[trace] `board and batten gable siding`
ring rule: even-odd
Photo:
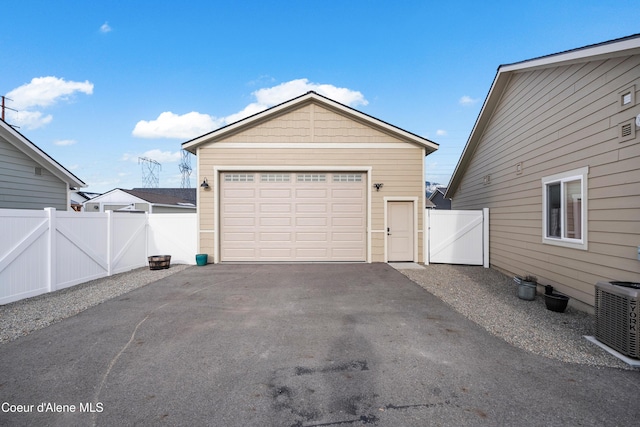
[[[312,142],[362,143],[371,142],[389,142],[404,143],[399,139],[379,131],[321,106],[312,103],[303,106],[293,111],[286,112],[259,125],[229,136],[223,140],[227,142],[240,142],[244,143],[255,142],[301,143]]]
[[[220,140],[200,146],[197,150],[199,182],[206,176],[212,189],[199,192],[200,250],[210,254],[216,253],[214,235],[216,231],[214,201],[218,196],[212,184],[214,167],[222,170],[226,167],[246,167],[246,171],[271,167],[295,171],[328,168],[371,168],[371,182],[385,184],[379,192],[371,190],[371,224],[366,224],[371,230],[372,262],[383,262],[385,233],[384,224],[384,196],[416,198],[418,202],[418,258],[422,260],[423,235],[422,230],[424,205],[423,176],[424,148],[401,140],[393,136],[343,116],[319,105],[310,104]]]
[[[0,208],[11,209],[42,209],[46,207],[52,207],[58,210],[68,210],[67,197],[67,184],[54,175],[44,167],[26,155],[10,143],[0,137]]]
[[[640,102],[627,109],[620,109],[620,92],[635,84],[635,100],[640,94],[640,54],[549,68],[525,70],[513,73],[468,165],[452,200],[452,209],[469,209],[490,208],[490,249],[492,266],[513,274],[535,274],[541,284],[552,284],[562,292],[590,306],[594,305],[595,283],[601,280],[626,280],[637,281],[640,273],[640,263],[637,259],[637,248],[640,243],[640,132],[636,131],[635,138],[623,141],[619,138],[620,124],[640,114]],[[542,178],[578,169],[588,166],[588,196],[587,251],[543,244]]]

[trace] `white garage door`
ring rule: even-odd
[[[237,173],[222,173],[220,182],[221,192],[220,206],[221,216],[221,261],[366,261],[366,173],[292,173],[273,172]]]

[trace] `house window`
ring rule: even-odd
[[[326,175],[324,174],[298,174],[297,177],[297,181],[300,182],[326,182]]]
[[[227,182],[254,182],[254,175],[252,174],[234,173],[226,173],[224,176],[224,181]]]
[[[290,180],[290,176],[289,174],[277,173],[264,173],[262,174],[261,175],[261,181],[264,182],[289,182]]]
[[[543,178],[542,177],[543,197],[543,243],[586,250],[587,246],[587,179],[588,169],[587,167]]]
[[[333,181],[336,182],[362,182],[362,174],[334,174],[333,177]]]

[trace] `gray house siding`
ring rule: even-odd
[[[620,125],[634,119],[640,112],[640,54],[594,61],[584,61],[574,64],[513,72],[468,162],[453,196],[452,207],[458,209],[491,208],[490,249],[492,266],[513,274],[535,274],[542,284],[552,284],[561,291],[591,307],[594,303],[595,282],[602,280],[637,280],[640,275],[640,263],[637,259],[637,248],[640,243],[640,135],[633,123],[632,136],[620,137]],[[588,249],[584,250],[549,245],[542,242],[543,227],[542,178],[584,167],[588,167],[587,216]],[[623,109],[620,105],[621,93],[630,88],[634,96],[634,104]]]
[[[59,210],[68,210],[67,201],[67,184],[52,174],[44,167],[20,151],[12,144],[0,137],[0,208],[15,209],[42,209],[46,207],[53,207]]]

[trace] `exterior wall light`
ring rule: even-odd
[[[208,182],[207,178],[205,177],[203,181],[200,186],[201,187],[206,190],[210,188]]]
[[[380,190],[383,186],[385,184],[381,183],[374,183],[373,185],[376,189],[376,191],[380,191]]]

